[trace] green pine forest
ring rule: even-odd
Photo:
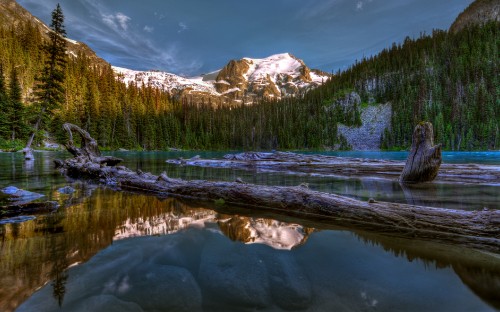
[[[360,126],[360,111],[364,105],[390,102],[393,108],[392,128],[381,137],[381,147],[391,150],[408,149],[413,128],[418,122],[425,120],[433,123],[437,142],[442,142],[445,150],[483,150],[500,148],[500,97],[499,64],[500,28],[498,22],[491,22],[482,26],[470,26],[455,34],[438,30],[414,39],[408,38],[401,44],[394,44],[377,55],[357,62],[344,71],[338,72],[322,86],[299,96],[278,101],[260,100],[258,104],[235,107],[193,104],[187,99],[172,99],[167,93],[149,86],[126,85],[115,78],[111,67],[94,65],[84,54],[76,56],[67,55],[65,70],[64,97],[62,104],[54,108],[44,121],[44,126],[36,132],[34,148],[48,136],[62,144],[67,138],[61,126],[64,122],[71,122],[89,131],[103,149],[163,150],[171,148],[221,150],[226,149],[252,150],[271,149],[312,149],[349,148],[345,138],[337,134],[337,123]],[[0,149],[21,149],[26,143],[37,117],[36,88],[47,59],[42,37],[35,26],[27,22],[16,27],[0,28]],[[363,103],[346,110],[336,101],[352,91],[359,92]]]

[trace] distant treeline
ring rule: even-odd
[[[469,27],[456,34],[440,31],[414,39],[407,38],[403,43],[384,50],[376,56],[358,62],[343,72],[339,72],[322,86],[300,96],[279,101],[262,100],[253,106],[228,107],[191,104],[187,99],[174,100],[166,93],[150,86],[126,85],[116,80],[110,66],[96,66],[84,55],[68,56],[65,85],[65,103],[46,121],[51,136],[63,143],[66,139],[60,124],[67,122],[76,124],[89,131],[103,148],[152,149],[165,149],[171,147],[194,149],[294,149],[348,148],[346,142],[337,132],[337,123],[356,126],[360,124],[360,106],[344,107],[337,101],[353,90],[360,94],[364,105],[374,101],[379,103],[392,102],[392,127],[381,139],[382,147],[389,149],[407,148],[410,144],[412,129],[421,119],[434,123],[437,142],[442,142],[445,148],[452,150],[498,149],[500,145],[499,23],[492,23],[481,26]],[[0,29],[0,63],[3,69],[0,87],[0,111],[5,113],[5,118],[0,118],[0,143],[26,140],[34,116],[30,109],[33,102],[32,91],[38,74],[43,66],[42,38],[35,26],[27,23],[18,27]],[[15,130],[12,125],[14,120],[12,116],[19,116]],[[36,137],[39,143],[43,138],[43,132]]]
[[[323,92],[333,96],[337,91],[346,88],[354,88],[365,99],[372,96],[379,102],[391,102],[393,110],[391,130],[386,132],[382,140],[382,146],[386,148],[405,148],[409,146],[413,127],[421,120],[433,122],[437,142],[443,143],[445,149],[454,150],[500,149],[500,22],[491,22],[482,26],[470,26],[455,34],[443,31],[435,31],[430,35],[423,34],[415,40],[408,38],[400,45],[395,44],[389,49],[385,49],[375,57],[364,59],[347,70],[337,75],[317,92]]]

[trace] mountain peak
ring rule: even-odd
[[[477,0],[472,3],[459,15],[450,28],[450,32],[455,33],[459,32],[460,30],[469,25],[478,24],[482,24],[486,23],[490,21],[500,21],[500,1],[496,0]]]
[[[293,96],[306,89],[318,86],[329,77],[312,72],[303,61],[289,53],[279,53],[262,59],[250,58],[246,57],[240,60],[234,60],[228,63],[219,73],[216,79],[216,88],[218,92],[226,94],[231,93],[234,99],[262,97],[269,98],[280,98],[286,96]]]
[[[280,53],[262,59],[246,57],[238,60],[231,60],[221,70],[210,73],[201,77],[187,78],[168,73],[156,71],[149,71],[143,72],[113,67],[119,78],[126,83],[134,82],[138,84],[149,84],[162,89],[168,92],[175,97],[189,96],[193,102],[221,102],[226,104],[251,103],[257,98],[273,98],[277,99],[288,96],[294,96],[308,89],[316,87],[328,79],[329,75],[318,71],[310,70],[303,61],[288,53]]]

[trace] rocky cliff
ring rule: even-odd
[[[500,21],[500,0],[477,0],[468,6],[469,7],[461,13],[450,27],[450,32],[456,33],[465,27],[469,25],[478,24],[483,24],[489,21]]]

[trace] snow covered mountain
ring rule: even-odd
[[[240,60],[232,60],[222,69],[199,77],[185,78],[174,74],[157,71],[136,71],[117,67],[113,67],[118,79],[123,80],[126,84],[133,83],[139,85],[150,85],[164,90],[178,98],[186,97],[194,103],[210,103],[235,104],[240,103],[251,104],[257,98],[274,98],[278,99],[287,96],[294,96],[311,88],[317,87],[328,79],[329,75],[323,72],[309,69],[303,61],[288,53],[273,55],[263,59],[244,58]]]

